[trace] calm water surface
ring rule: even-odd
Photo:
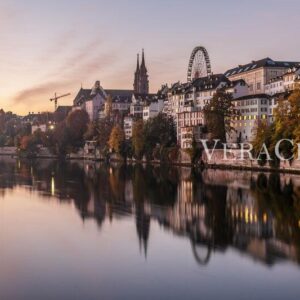
[[[300,176],[252,173],[235,171],[208,170],[203,172],[193,172],[187,168],[148,167],[137,166],[127,167],[80,163],[60,163],[48,161],[23,162],[1,158],[0,163],[0,299],[65,299],[273,299],[300,299]]]

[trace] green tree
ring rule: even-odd
[[[145,153],[148,158],[153,158],[153,152],[156,147],[158,148],[161,153],[165,148],[170,147],[176,145],[177,140],[176,137],[176,131],[174,122],[172,117],[166,115],[161,113],[155,117],[148,120],[144,125],[144,135],[145,141],[144,145]]]
[[[212,139],[220,139],[221,142],[226,142],[226,134],[229,134],[233,129],[230,123],[232,119],[236,114],[234,108],[232,100],[232,95],[225,92],[219,90],[204,108],[204,112],[205,122],[207,126],[208,133],[210,133]]]

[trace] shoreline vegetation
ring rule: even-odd
[[[224,159],[224,145],[226,144],[227,136],[233,129],[231,122],[238,115],[228,94],[218,91],[204,110],[204,122],[199,136],[191,135],[187,136],[191,141],[188,148],[182,149],[178,142],[179,138],[174,118],[166,113],[160,113],[156,116],[145,121],[140,118],[135,119],[132,126],[132,133],[130,137],[126,136],[124,125],[124,115],[114,115],[109,104],[104,115],[97,121],[91,122],[88,113],[82,109],[71,110],[66,117],[60,121],[52,123],[43,131],[39,129],[33,132],[31,123],[24,124],[20,119],[2,111],[0,115],[0,155],[7,155],[33,159],[37,158],[98,160],[134,163],[165,164],[201,168],[252,170],[255,171],[300,173],[300,160],[296,159],[288,160],[300,152],[297,146],[300,142],[300,125],[298,120],[300,113],[300,90],[296,90],[286,98],[279,99],[274,114],[274,122],[270,123],[266,120],[259,119],[251,153],[260,160],[243,159],[243,148],[233,147],[229,150],[228,158]],[[242,141],[236,141],[236,145],[241,144]],[[202,140],[207,140],[204,147]],[[278,159],[278,152],[283,159]],[[210,153],[205,150],[209,149]]]
[[[75,161],[84,161],[88,163],[93,163],[102,162],[123,164],[130,165],[136,164],[151,165],[165,165],[177,167],[182,167],[193,168],[202,170],[206,169],[227,170],[251,171],[255,172],[276,173],[283,173],[296,174],[300,175],[300,168],[298,169],[290,167],[286,167],[281,168],[269,166],[251,165],[253,166],[246,165],[230,163],[204,163],[203,160],[196,163],[189,162],[185,161],[184,162],[176,161],[147,160],[143,159],[139,160],[130,158],[124,159],[119,157],[113,156],[109,158],[100,158],[96,159],[86,158],[84,156],[72,157],[64,157],[64,158],[52,155],[47,156],[43,155],[43,156],[36,155],[31,157],[27,156],[27,157],[17,154],[4,154],[0,152],[0,157],[8,157],[16,159],[37,160],[52,160]]]

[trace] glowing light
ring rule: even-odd
[[[250,216],[250,223],[254,222],[253,221],[253,213],[251,211]]]
[[[249,221],[248,214],[249,212],[248,207],[245,207],[245,222],[248,223]]]
[[[265,212],[263,215],[263,222],[266,223],[267,221],[267,214]]]
[[[55,180],[53,176],[51,179],[51,195],[54,196],[55,194]]]

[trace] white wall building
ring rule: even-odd
[[[124,127],[125,139],[129,140],[132,136],[133,120],[134,119],[130,116],[128,116],[124,118],[124,125],[123,125]]]
[[[260,94],[265,93],[265,85],[269,83],[270,79],[272,79],[281,76],[286,73],[288,69],[292,68],[298,64],[297,62],[291,62],[275,61],[268,57],[266,58],[243,65],[239,65],[238,67],[231,69],[225,72],[225,76],[232,81],[242,79],[246,82],[248,86],[248,90],[249,94]]]
[[[275,78],[269,80],[269,81],[265,86],[265,93],[269,95],[274,95],[285,92],[284,91],[283,78],[284,77],[280,76]]]
[[[98,117],[100,109],[101,109],[105,106],[104,105],[107,95],[104,90],[101,86],[100,81],[96,81],[92,89],[83,89],[81,88],[78,93],[73,102],[74,107],[84,109],[88,114],[91,121],[95,121]]]
[[[287,71],[282,77],[283,77],[283,82],[284,90],[287,91],[291,91],[295,89],[296,87],[296,80],[300,74],[300,66],[299,66],[292,68]]]
[[[48,127],[48,125],[46,124],[40,124],[36,125],[32,125],[31,128],[31,132],[32,134],[38,130],[40,130],[42,132],[46,132]]]
[[[198,128],[202,128],[204,124],[204,116],[203,112],[199,108],[195,108],[191,106],[186,108],[186,111],[180,112],[177,115],[176,127],[177,131],[177,139],[178,145],[182,148],[186,149],[191,147],[193,139],[194,136],[197,141],[199,131],[200,129]]]
[[[271,98],[265,94],[259,94],[255,95],[250,95],[241,97],[234,100],[234,105],[238,115],[231,121],[231,125],[235,130],[230,133],[227,139],[229,143],[251,142],[255,136],[257,128],[259,122],[263,120],[269,123],[271,117],[269,109],[271,102],[270,103]]]
[[[159,100],[155,102],[151,102],[150,104],[143,107],[143,120],[146,121],[151,118],[152,118],[156,117],[159,113],[163,111],[164,106],[164,102],[163,100]]]
[[[252,141],[255,136],[260,121],[263,120],[271,124],[274,120],[274,116],[275,110],[278,104],[278,100],[283,97],[288,97],[288,93],[294,90],[298,87],[298,81],[300,77],[300,67],[289,68],[285,73],[269,80],[265,87],[266,94],[254,94],[234,99],[235,107],[239,114],[240,115],[232,120],[232,126],[236,129],[228,137],[228,141],[233,143],[238,142]]]

